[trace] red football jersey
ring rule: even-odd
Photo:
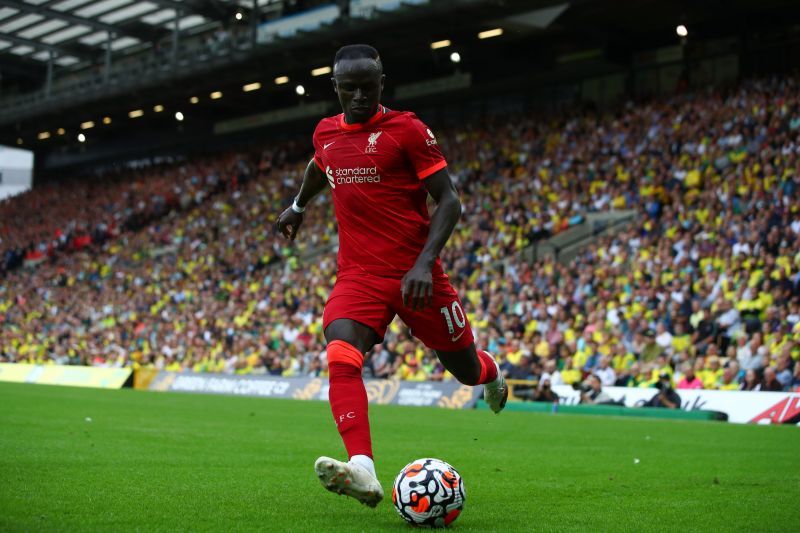
[[[412,113],[393,111],[380,106],[378,112],[366,123],[346,124],[343,114],[321,120],[314,133],[315,162],[326,175],[331,188],[339,230],[338,266],[340,274],[362,271],[378,276],[400,278],[413,266],[428,237],[429,217],[426,203],[427,193],[422,181],[447,165],[431,130]],[[438,258],[434,269],[441,270]]]

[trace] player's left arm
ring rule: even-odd
[[[422,309],[430,305],[433,300],[432,268],[440,253],[449,239],[461,215],[461,203],[457,192],[445,167],[437,171],[423,180],[423,184],[436,204],[436,209],[431,217],[429,233],[426,242],[413,267],[404,277],[402,281],[403,304],[414,309]]]

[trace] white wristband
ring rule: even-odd
[[[305,207],[301,207],[297,204],[296,199],[296,197],[293,201],[293,202],[291,207],[293,211],[299,214],[304,212],[306,208]]]

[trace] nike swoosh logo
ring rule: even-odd
[[[463,334],[464,334],[465,330],[462,330],[462,331],[459,335],[451,337],[451,341],[454,342],[458,341]]]
[[[336,142],[337,141],[332,141],[334,142],[328,143],[323,145],[323,150],[325,150],[330,146]]]

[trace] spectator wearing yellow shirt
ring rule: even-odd
[[[411,381],[425,381],[427,377],[416,356],[411,355],[406,357],[405,361],[399,368],[397,374],[399,379]]]
[[[506,354],[506,358],[509,363],[515,366],[519,365],[522,358],[525,354],[524,350],[521,347],[521,342],[517,339],[512,339],[508,341],[508,350]]]
[[[730,361],[727,366],[723,369],[723,373],[721,379],[717,384],[716,388],[720,390],[739,390],[740,386],[738,378],[739,372],[739,364],[735,361]]]
[[[575,368],[582,369],[584,368],[587,362],[588,358],[588,347],[584,350],[578,349],[570,358]]]
[[[263,357],[259,357],[252,366],[251,374],[256,375],[267,375],[267,368]]]
[[[671,344],[673,352],[671,353],[680,353],[688,350],[691,346],[691,337],[685,330],[685,328],[682,322],[678,322],[675,326],[675,334],[673,335]]]
[[[533,335],[534,350],[534,354],[538,357],[544,359],[549,358],[551,354],[549,342],[538,332]]]
[[[234,373],[238,375],[246,375],[251,373],[253,368],[246,358],[239,357],[234,365]],[[276,358],[278,361],[279,366],[280,364],[280,359]]]
[[[672,380],[673,370],[669,364],[668,364],[666,356],[660,354],[655,361],[651,363],[642,363],[642,379],[639,384],[639,387],[645,388],[655,386],[659,381],[661,374],[668,374]]]
[[[170,372],[182,372],[183,368],[180,362],[170,356],[171,357],[167,357],[165,367],[164,365],[164,370]]]
[[[583,376],[581,370],[575,367],[574,359],[573,357],[566,358],[563,370],[561,372],[561,377],[565,384],[570,385],[577,383],[581,381]]]
[[[697,377],[703,382],[704,388],[709,389],[715,389],[722,380],[724,370],[721,366],[720,361],[718,356],[715,355],[707,357],[705,367],[702,371],[697,373]]]
[[[625,345],[620,342],[614,344],[612,350],[612,366],[617,374],[620,375],[627,374],[636,361],[636,357],[625,349]]]
[[[652,363],[663,353],[662,347],[657,344],[655,338],[655,332],[651,329],[647,329],[644,334],[644,345],[641,353],[640,360],[644,363]]]

